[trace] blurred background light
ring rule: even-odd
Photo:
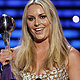
[[[22,33],[21,30],[15,30],[11,33],[11,37],[14,38],[20,38],[22,34],[20,33]]]
[[[76,30],[65,30],[63,31],[66,38],[77,38],[79,36],[79,32]]]
[[[72,46],[76,48],[79,48],[80,46],[80,40],[72,40],[71,43]]]
[[[74,21],[72,22],[78,23],[79,21],[79,17],[77,16],[73,16],[72,20]]]

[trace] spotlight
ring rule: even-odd
[[[79,21],[79,17],[77,16],[73,16],[72,20],[74,21],[72,22],[78,23]]]

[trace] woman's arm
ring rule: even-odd
[[[68,62],[68,71],[69,79],[72,80],[80,80],[80,54],[75,48],[71,48],[70,53],[69,51]]]

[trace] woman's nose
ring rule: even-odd
[[[34,26],[38,27],[39,26],[41,21],[40,20],[39,18],[36,18],[34,24]]]

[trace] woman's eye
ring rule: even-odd
[[[41,16],[41,19],[43,19],[47,16]]]
[[[28,18],[28,20],[33,21],[34,18]]]

